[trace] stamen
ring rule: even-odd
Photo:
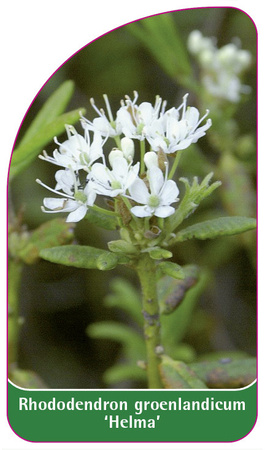
[[[102,113],[100,111],[96,106],[95,103],[94,98],[90,98],[90,101],[91,105],[93,108],[97,113],[100,117],[102,117]]]
[[[137,91],[133,91],[134,95],[133,105],[134,104],[135,104],[137,100],[139,95]]]
[[[63,145],[58,141],[58,140],[56,136],[54,138],[54,142],[59,146]]]
[[[182,118],[183,120],[186,110],[187,99],[189,95],[187,92],[183,97],[183,102],[177,110],[178,112],[180,109],[184,109],[182,111]]]
[[[68,139],[70,139],[71,135],[77,134],[76,130],[75,129],[72,125],[68,125],[66,124],[65,126]]]
[[[164,115],[167,102],[165,99],[162,104],[160,115],[160,116]]]
[[[113,122],[114,121],[110,105],[107,94],[104,94],[103,96],[107,110],[110,121],[111,122]]]
[[[74,197],[56,190],[51,188],[42,182],[41,180],[37,179],[36,178],[36,182],[47,189],[48,190],[54,193],[70,199],[74,199]]]

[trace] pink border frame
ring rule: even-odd
[[[232,9],[239,11],[246,15],[252,22],[256,31],[256,52],[257,56],[256,65],[257,73],[256,77],[257,85],[258,86],[258,31],[255,23],[248,13],[239,8],[232,6],[204,6],[202,7],[186,8],[166,11],[139,18],[114,28],[92,40],[92,41],[85,45],[75,52],[60,65],[52,74],[39,90],[31,102],[22,120],[16,135],[11,153],[10,161],[8,167],[6,203],[7,205],[7,248],[8,246],[8,198],[9,176],[11,162],[14,149],[19,134],[24,121],[31,107],[41,91],[56,73],[73,57],[86,47],[106,35],[112,32],[128,25],[148,18],[170,13],[181,11],[185,11],[201,9],[211,9],[215,8]],[[24,441],[38,444],[41,443],[53,443],[57,444],[62,443],[69,444],[100,443],[104,444],[111,443],[115,444],[130,443],[146,443],[144,444],[153,443],[188,443],[194,444],[198,443],[213,444],[224,443],[226,444],[240,441],[248,436],[254,428],[258,419],[258,357],[257,360],[257,376],[256,380],[257,390],[256,398],[257,410],[255,423],[249,432],[241,438],[234,441],[30,441],[19,436],[13,429],[9,421],[8,414],[8,332],[8,322],[7,320],[6,367],[6,378],[7,382],[6,387],[7,393],[6,416],[9,425],[14,434]],[[258,353],[258,320],[256,323],[257,355]],[[257,254],[256,258],[258,262],[258,226],[257,229],[257,245],[256,243]],[[258,118],[258,97],[257,95],[256,108],[256,113]],[[258,293],[257,295],[256,307],[257,309],[257,318],[258,316]],[[257,120],[256,134],[258,138],[258,122]],[[256,164],[258,168],[258,152],[257,150]],[[7,292],[7,306],[6,310],[8,311],[8,289]],[[7,249],[7,268],[8,266],[8,247]],[[258,286],[258,271],[257,273],[257,288]],[[258,173],[257,175],[257,186],[258,184]],[[258,93],[258,87],[256,89],[256,93]],[[257,208],[257,217],[258,215],[258,206]],[[8,285],[8,276],[7,278],[7,287]]]

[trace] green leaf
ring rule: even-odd
[[[255,380],[256,376],[256,358],[235,359],[227,357],[225,358],[221,358],[217,361],[209,361],[194,363],[189,366],[207,385],[210,388],[216,389],[221,388],[240,388],[246,386]]]
[[[105,252],[102,254],[97,258],[96,265],[99,270],[105,271],[114,269],[117,265],[118,264],[118,260],[117,256],[113,253],[109,252]]]
[[[113,252],[115,253],[119,253],[132,254],[132,255],[137,253],[137,249],[133,244],[128,242],[124,240],[117,240],[113,241],[110,241],[108,244],[109,249]]]
[[[152,259],[157,260],[171,258],[173,255],[170,251],[159,247],[153,247],[145,250],[148,251],[149,254]]]
[[[143,317],[141,311],[141,300],[140,295],[137,289],[130,283],[122,278],[115,278],[111,283],[111,293],[104,298],[104,304],[109,307],[114,307],[122,309],[125,313],[131,317],[138,325],[143,326]]]
[[[85,218],[88,222],[107,230],[116,230],[118,227],[118,218],[115,214],[103,209],[98,210],[99,208],[95,206],[89,208]]]
[[[23,170],[31,164],[31,163],[37,156],[44,146],[48,144],[54,137],[59,135],[63,133],[65,129],[65,124],[74,125],[80,118],[80,111],[83,115],[85,111],[84,109],[79,109],[68,112],[57,117],[51,122],[46,124],[28,141],[26,143],[20,144],[14,152],[12,157],[10,169],[10,179],[19,174]]]
[[[175,361],[168,356],[164,355],[162,357],[162,361],[159,368],[161,376],[162,381],[166,389],[204,389],[208,387],[206,385],[191,368],[184,363],[180,361]]]
[[[205,177],[200,184],[196,176],[195,178],[194,176],[192,184],[190,184],[188,178],[179,178],[185,185],[186,190],[183,198],[181,202],[173,215],[169,217],[168,221],[167,230],[170,233],[174,231],[186,218],[194,212],[202,201],[210,195],[211,195],[213,191],[221,185],[221,181],[216,181],[210,185],[209,183],[213,176],[212,172]]]
[[[45,125],[52,122],[55,118],[64,112],[74,92],[74,82],[70,80],[67,80],[52,94],[44,104],[33,120],[31,124],[25,133],[20,143],[20,146],[25,144],[30,141],[37,132]]]
[[[134,23],[127,27],[129,32],[130,32],[138,39],[139,39],[155,58],[157,62],[170,77],[174,80],[186,84],[191,73],[191,66],[186,47],[174,21],[171,14],[160,14],[160,15],[147,18],[136,23]],[[195,80],[192,85],[195,86]]]
[[[117,384],[126,381],[130,380],[143,381],[145,382],[147,378],[146,371],[139,367],[135,364],[116,364],[105,371],[103,377],[104,382],[109,385]]]
[[[256,221],[254,218],[240,217],[234,216],[236,217],[222,217],[215,219],[209,220],[199,223],[195,224],[184,229],[177,233],[174,239],[174,242],[182,242],[186,240],[195,238],[200,240],[218,238],[216,237],[233,235],[248,231],[256,228]]]
[[[165,349],[166,353],[173,357],[177,345],[182,341],[190,327],[191,321],[194,315],[194,311],[197,304],[209,281],[209,273],[204,270],[200,270],[198,281],[191,288],[186,291],[185,296],[181,303],[174,311],[169,314],[161,314],[161,336],[162,344]],[[171,283],[174,287],[175,280],[171,279]],[[159,294],[162,296],[164,291],[159,290]],[[159,279],[158,286],[161,284]],[[158,302],[161,302],[160,297]]]
[[[144,341],[142,337],[139,333],[128,326],[127,325],[110,321],[105,321],[92,324],[87,328],[88,335],[93,338],[98,339],[107,339],[122,343],[125,357],[129,359],[131,362],[136,361],[144,357],[145,353],[145,345]]]
[[[185,275],[181,266],[175,263],[166,261],[165,262],[161,262],[159,265],[159,268],[163,274],[168,275],[173,278],[178,279],[182,279],[186,276]]]
[[[185,297],[185,295],[189,289],[195,285],[198,281],[199,275],[199,271],[197,266],[191,265],[182,268],[184,273],[184,279],[173,279],[169,276],[165,276],[159,280],[157,286],[159,302],[160,310],[160,314],[169,314],[176,310],[181,304]]]
[[[107,259],[109,255],[112,255],[116,262],[118,263],[118,258],[113,254],[107,251],[88,246],[78,245],[65,245],[42,250],[40,253],[40,257],[51,262],[79,268],[92,269],[98,269],[98,262],[99,258],[103,258],[103,261]],[[113,266],[113,259],[112,264]]]
[[[21,249],[17,251],[17,256],[22,259],[25,263],[29,264],[33,264],[39,259],[41,250],[52,247],[57,246],[61,246],[69,243],[73,241],[74,237],[73,228],[72,224],[66,223],[64,219],[57,219],[59,218],[46,222],[36,229],[32,233],[29,237],[26,243]]]

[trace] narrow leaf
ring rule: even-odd
[[[204,178],[200,184],[197,177],[194,177],[191,185],[187,178],[179,178],[184,183],[185,187],[185,192],[184,196],[174,214],[168,218],[168,227],[167,231],[172,232],[188,217],[194,212],[201,202],[213,193],[213,191],[221,185],[221,181],[217,181],[211,184],[209,184],[214,174],[211,172]]]
[[[34,134],[31,140],[23,144],[19,145],[13,154],[11,162],[10,171],[10,179],[19,174],[23,170],[30,165],[32,161],[36,158],[39,153],[54,137],[59,135],[63,133],[65,129],[65,124],[74,125],[80,118],[80,111],[83,115],[85,111],[84,109],[77,109],[63,114],[41,128],[38,133]]]
[[[220,236],[226,236],[238,234],[247,231],[251,230],[256,228],[256,221],[254,218],[240,217],[236,216],[234,217],[223,217],[215,219],[205,221],[188,227],[184,229],[177,233],[174,239],[174,242],[182,242],[186,240],[195,238],[200,240],[216,238]]]
[[[183,268],[185,277],[182,279],[172,279],[171,277],[165,276],[158,281],[158,294],[160,310],[160,314],[169,314],[176,310],[181,304],[185,297],[186,292],[193,286],[198,282],[199,275],[199,271],[197,266],[187,266]]]
[[[79,268],[92,269],[98,269],[98,259],[101,257],[106,259],[110,252],[92,247],[88,246],[78,245],[64,245],[47,249],[41,250],[40,257],[51,262]]]
[[[72,224],[66,223],[64,219],[57,219],[59,218],[46,222],[32,232],[25,246],[21,250],[17,252],[17,256],[21,258],[25,263],[29,264],[33,264],[39,259],[40,251],[46,248],[68,244],[73,241],[74,237],[73,228]]]
[[[140,40],[153,56],[157,62],[169,76],[181,83],[183,82],[188,82],[188,77],[191,72],[191,66],[186,48],[174,22],[170,14],[161,14],[161,15],[148,18],[143,20],[139,23],[134,23],[129,26],[128,29],[136,38]],[[194,87],[195,83],[193,82]]]
[[[145,370],[139,367],[135,363],[134,365],[130,364],[116,364],[108,369],[104,372],[103,379],[108,385],[115,384],[130,380],[142,381],[146,381],[147,377]]]
[[[157,260],[165,259],[170,258],[174,255],[169,251],[165,249],[158,247],[156,247],[154,248],[147,249],[149,254],[152,259]]]
[[[100,270],[105,271],[114,269],[117,266],[118,262],[118,258],[114,253],[108,252],[104,252],[104,253],[100,255],[97,259],[96,263],[96,267]]]
[[[104,304],[109,307],[114,307],[119,308],[126,312],[138,325],[143,326],[143,316],[141,312],[141,300],[140,295],[137,289],[130,283],[122,278],[115,278],[111,284],[111,293],[104,298]]]
[[[130,327],[124,324],[119,323],[110,321],[105,321],[96,323],[90,325],[87,329],[89,336],[96,339],[107,339],[112,340],[118,342],[122,344],[125,357],[132,361],[137,361],[138,358],[142,359],[145,352],[145,346],[144,341],[141,335]]]
[[[181,266],[175,263],[166,261],[167,262],[162,262],[159,264],[159,268],[162,272],[163,274],[168,275],[173,278],[178,279],[183,279],[185,276]]]
[[[116,230],[118,226],[118,217],[113,214],[104,213],[104,210],[100,211],[96,210],[95,207],[90,207],[85,217],[85,218],[88,222],[107,230]]]
[[[159,368],[162,380],[164,385],[166,389],[204,389],[208,387],[206,385],[191,368],[184,363],[180,361],[175,361],[169,357],[165,355],[162,357],[162,361]]]
[[[186,291],[185,296],[180,305],[170,314],[161,314],[161,334],[162,344],[167,354],[173,357],[177,346],[182,341],[190,327],[191,321],[194,315],[194,311],[197,304],[209,281],[209,276],[208,272],[204,270],[200,270],[200,274],[196,284]],[[172,284],[175,280],[171,279]]]
[[[240,388],[246,386],[256,379],[256,358],[235,359],[227,357],[229,358],[222,358],[217,361],[209,361],[194,363],[189,366],[207,385],[210,388],[216,389],[221,388]]]
[[[133,244],[121,239],[120,240],[116,240],[112,241],[109,242],[108,245],[109,248],[112,252],[117,253],[133,254],[137,253],[137,249]]]
[[[45,125],[52,122],[56,117],[63,113],[73,94],[74,90],[74,84],[72,80],[67,80],[49,97],[40,110],[25,133],[20,143],[20,146],[25,144],[30,141],[35,134]]]

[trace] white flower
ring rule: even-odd
[[[133,166],[127,162],[126,158],[119,156],[114,157],[109,159],[112,166],[112,170],[108,168],[105,164],[95,163],[92,167],[91,172],[89,176],[91,186],[97,194],[115,197],[121,194],[125,194],[127,190],[135,180],[138,174],[139,170],[139,163],[137,163]]]
[[[53,157],[50,156],[44,151],[40,158],[56,165],[71,169],[75,171],[82,169],[88,172],[92,163],[103,156],[103,151],[102,147],[103,143],[100,133],[95,133],[92,144],[90,144],[90,138],[88,130],[85,130],[84,137],[78,133],[73,126],[65,125],[68,139],[62,143],[59,143],[55,137],[54,141],[59,145],[59,149],[55,149],[53,153]]]
[[[212,53],[215,51],[215,40],[214,38],[204,37],[200,31],[198,30],[194,30],[189,34],[187,44],[188,48],[191,53],[196,55],[200,54],[205,51]]]
[[[95,118],[92,122],[82,116],[82,123],[84,128],[95,132],[99,132],[103,137],[115,137],[120,135],[122,131],[119,123],[113,117],[110,105],[108,98],[106,94],[103,95],[108,115],[108,119],[105,113],[104,109],[98,109],[95,104],[94,98],[89,99],[93,108],[97,113],[99,117]]]
[[[188,94],[183,97],[183,102],[178,109],[172,108],[166,112],[149,127],[147,127],[146,138],[150,144],[153,150],[157,151],[161,149],[166,153],[169,154],[175,153],[176,151],[185,149],[193,143],[197,143],[198,139],[205,135],[206,130],[210,128],[211,124],[211,120],[209,118],[203,126],[199,126],[208,115],[209,111],[200,119],[199,116],[199,111],[194,107],[190,107],[186,108],[186,102]],[[182,109],[182,114],[180,118],[180,112]]]
[[[243,73],[251,64],[251,56],[250,52],[241,49],[234,43],[230,43],[218,49],[214,38],[207,38],[202,35],[200,31],[196,30],[189,34],[188,43],[188,47],[191,53],[195,55],[198,61],[202,71],[201,76],[201,80],[206,89],[212,96],[234,102],[238,102],[242,93],[249,93],[249,87],[241,84],[241,77]]]
[[[138,177],[129,189],[130,194],[130,198],[143,206],[133,206],[130,211],[133,214],[138,217],[149,217],[154,215],[161,218],[165,218],[171,215],[175,212],[175,208],[170,205],[178,200],[179,189],[173,180],[164,179],[163,173],[159,168],[152,165],[148,171],[148,178],[150,190],[148,190],[147,186],[143,180]]]
[[[82,186],[81,188],[79,179],[72,170],[67,169],[57,171],[55,177],[57,182],[55,190],[49,187],[37,179],[37,182],[55,194],[63,196],[60,198],[52,198],[48,197],[44,198],[43,203],[42,212],[49,213],[67,212],[71,213],[67,217],[66,222],[77,222],[84,218],[87,212],[89,206],[93,206],[94,202],[96,198],[96,194],[88,183],[83,190]],[[48,208],[48,212],[45,208]]]
[[[159,117],[159,114],[163,114],[165,104],[159,96],[156,97],[155,106],[148,102],[142,102],[139,106],[135,104],[138,98],[138,94],[135,90],[133,100],[131,100],[129,96],[125,96],[125,101],[122,101],[122,105],[117,114],[117,122],[121,128],[124,135],[129,138],[135,139],[144,140],[146,136],[146,127],[151,125],[153,121]]]

